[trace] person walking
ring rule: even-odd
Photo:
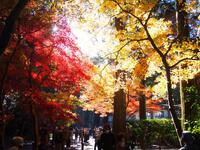
[[[101,136],[100,140],[101,144],[101,148],[104,150],[115,150],[115,146],[116,142],[115,144],[115,139],[114,135],[111,131],[110,125],[108,124],[106,124],[105,126],[104,124],[103,133]]]
[[[75,137],[75,141],[79,140],[78,139],[79,133],[79,129],[76,127],[75,126],[74,133]]]
[[[128,148],[126,146],[126,142],[125,135],[123,133],[119,133],[117,136],[117,139],[116,150],[127,150]]]
[[[54,137],[55,145],[55,149],[58,150],[63,150],[64,146],[63,148],[63,135],[62,131],[60,127],[56,128]]]
[[[96,150],[97,147],[97,150],[101,150],[101,140],[100,139],[103,132],[103,129],[101,128],[95,128],[94,133],[94,137],[95,141],[94,150]]]
[[[16,136],[12,138],[12,144],[10,148],[7,150],[22,150],[24,142],[24,139],[23,138],[19,136]]]

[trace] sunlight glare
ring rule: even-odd
[[[58,30],[58,28],[55,24],[52,29],[53,32],[57,32]]]
[[[80,28],[77,23],[73,22],[71,25],[72,32],[74,33],[77,38],[77,43],[79,47],[80,47],[82,52],[86,55],[90,57],[96,57],[99,52],[100,51],[97,45],[99,40],[96,37],[92,36],[93,35],[89,33],[89,30],[85,30]]]

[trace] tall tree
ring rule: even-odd
[[[85,58],[79,58],[83,55],[75,43],[75,38],[71,31],[67,21],[60,16],[55,16],[55,11],[47,7],[47,5],[44,6],[37,3],[32,3],[24,13],[20,15],[20,18],[15,26],[15,31],[10,41],[1,57],[1,71],[4,73],[0,75],[1,81],[1,110],[2,116],[5,115],[4,108],[5,99],[4,97],[13,91],[19,94],[22,99],[22,104],[29,104],[29,110],[32,114],[34,122],[35,138],[35,149],[38,149],[39,139],[39,134],[38,129],[43,119],[40,120],[41,115],[49,114],[53,115],[51,117],[47,115],[46,116],[49,120],[53,120],[52,124],[61,119],[68,120],[75,118],[72,112],[74,103],[70,100],[80,91],[81,84],[90,77],[86,72],[90,69],[90,65]],[[0,133],[4,133],[5,121],[7,120],[3,120]],[[58,30],[53,30],[55,26]],[[62,93],[66,96],[61,97]],[[4,135],[2,134],[2,140]]]
[[[148,59],[152,61],[156,61],[162,67],[165,72],[166,81],[167,89],[167,96],[169,108],[177,133],[178,137],[181,138],[182,132],[182,128],[175,109],[172,94],[172,71],[181,63],[190,61],[199,60],[198,47],[199,47],[196,42],[186,41],[178,44],[178,38],[175,34],[172,29],[173,28],[170,21],[166,21],[162,18],[157,18],[156,14],[159,7],[158,7],[161,1],[130,1],[113,0],[109,1],[101,1],[101,11],[112,14],[120,20],[115,26],[120,26],[120,30],[116,30],[116,35],[122,45],[119,51],[123,49],[129,52],[132,48],[131,54],[140,51],[141,53],[146,55]],[[182,55],[178,58],[173,55],[179,51]]]

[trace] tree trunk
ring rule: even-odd
[[[142,92],[139,97],[139,115],[140,121],[147,119],[146,118],[146,101],[145,96]],[[145,137],[146,136],[142,137],[140,144],[141,145],[141,149],[144,150],[146,149],[146,138]]]
[[[113,125],[113,130],[116,137],[119,133],[125,133],[126,131],[126,95],[123,89],[121,89],[116,92],[115,91],[114,100],[114,108]]]
[[[5,145],[4,144],[5,130],[5,123],[3,120],[0,124],[0,149],[3,150],[4,150],[5,146],[4,148]]]
[[[3,118],[4,114],[3,105],[4,98],[3,89],[0,89],[1,90],[0,93],[0,117],[2,120],[0,122],[0,149],[3,150],[4,150],[4,139],[5,127],[4,116]]]
[[[18,46],[21,40],[18,40],[17,45],[16,43],[16,47],[13,51],[9,59],[6,63],[5,65],[5,69],[2,71],[2,75],[3,74],[1,79],[0,82],[0,118],[4,116],[5,113],[4,110],[3,106],[5,94],[4,91],[4,85],[5,85],[8,72],[9,66],[17,50],[17,46]],[[6,123],[7,122],[3,121],[0,124],[0,149],[4,150],[2,149],[4,149],[4,138]]]
[[[145,95],[141,94],[139,97],[139,116],[140,120],[142,120],[146,119],[146,102]]]
[[[30,0],[19,0],[17,4],[11,12],[9,16],[7,18],[5,22],[5,25],[2,31],[0,38],[0,54],[1,56],[7,47],[13,31],[15,23],[19,16],[21,12],[24,8],[28,2]]]
[[[34,150],[38,150],[39,142],[39,125],[38,121],[37,112],[36,112],[34,103],[32,101],[31,106],[31,110],[33,119],[34,127]]]
[[[176,22],[177,26],[177,32],[178,38],[181,42],[184,38],[188,38],[189,36],[189,26],[187,20],[187,12],[185,10],[185,6],[186,0],[182,0],[181,4],[180,2],[179,4],[178,0],[177,1],[177,8],[176,13],[177,19],[176,17],[177,23]]]
[[[187,21],[187,17],[188,13],[185,10],[185,6],[186,0],[182,0],[182,2],[181,3],[177,3],[177,8],[176,13],[177,13],[176,17],[177,15],[176,21],[177,19],[177,33],[179,41],[182,42],[182,40],[187,39],[185,38],[189,38],[190,30],[189,31],[189,26]],[[180,86],[180,96],[181,112],[181,124],[183,131],[185,128],[185,124],[184,126],[185,120],[185,102],[184,98],[183,89],[181,78],[180,76],[180,82],[179,80]],[[179,64],[179,69],[181,69],[181,64]]]
[[[180,120],[179,120],[175,110],[174,104],[172,96],[172,92],[171,77],[170,70],[169,66],[168,66],[165,64],[166,77],[167,81],[167,86],[168,100],[168,104],[170,113],[172,117],[173,122],[178,136],[179,138],[180,145],[182,145],[181,143],[181,139],[180,141],[182,134],[182,129]]]
[[[180,98],[181,112],[181,125],[183,130],[185,130],[185,105],[184,94],[183,89],[184,85],[183,84],[183,80],[180,79],[179,83],[180,81],[180,86],[179,84],[180,88],[179,87],[180,91]]]

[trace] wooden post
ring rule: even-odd
[[[126,129],[126,95],[123,89],[121,89],[116,92],[115,91],[114,102],[114,108],[113,125],[113,130],[116,137],[119,133],[125,133]]]

